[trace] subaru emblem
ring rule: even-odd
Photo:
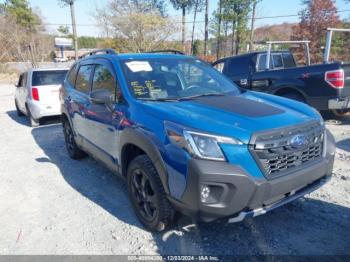
[[[303,147],[307,145],[308,145],[309,142],[306,136],[304,135],[299,134],[299,135],[294,136],[290,141],[290,145],[295,148],[298,148]]]

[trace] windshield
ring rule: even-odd
[[[235,94],[239,94],[240,92],[237,86],[227,79],[216,70],[202,62],[194,59],[179,59],[157,58],[158,59],[136,60],[122,60],[121,62],[129,88],[136,99],[150,100],[173,99],[180,99],[190,97],[205,95],[221,95],[229,93]]]
[[[58,85],[62,83],[67,73],[67,70],[54,70],[56,71],[51,70],[49,71],[34,71],[33,73],[32,82],[32,86],[54,85]]]

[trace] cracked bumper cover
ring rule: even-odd
[[[260,215],[288,203],[305,195],[317,189],[330,179],[333,167],[335,146],[333,136],[329,134],[327,144],[326,155],[319,160],[303,166],[303,168],[281,177],[269,180],[262,178],[258,179],[250,175],[240,167],[228,163],[194,159],[190,160],[188,168],[188,176],[186,189],[180,201],[171,199],[176,208],[183,213],[195,218],[206,222],[210,222],[220,218],[227,218],[231,222],[237,222],[241,221],[245,218]],[[211,203],[203,203],[200,199],[200,192],[202,184],[216,189],[216,201]]]

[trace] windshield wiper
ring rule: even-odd
[[[180,101],[185,100],[189,100],[194,99],[199,97],[214,96],[226,96],[226,94],[224,93],[205,93],[203,94],[194,95],[180,98],[179,99]]]
[[[158,99],[152,98],[137,98],[140,100],[145,101],[160,102],[176,102],[180,101],[179,98],[156,98]]]
[[[222,93],[203,93],[205,94],[201,94],[184,97],[170,98],[137,98],[140,100],[144,101],[161,102],[177,102],[194,99],[199,97],[214,96],[225,96],[228,94]]]

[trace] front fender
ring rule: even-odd
[[[120,139],[120,148],[121,148],[120,152],[119,159],[122,159],[123,150],[129,145],[133,145],[138,147],[148,155],[152,161],[162,182],[165,191],[168,195],[170,193],[168,183],[168,179],[167,170],[163,159],[160,152],[161,148],[160,142],[156,136],[152,133],[148,131],[144,130],[140,130],[132,128],[126,128],[121,132]],[[126,165],[121,160],[120,164],[121,168],[121,172],[124,176],[126,173]]]

